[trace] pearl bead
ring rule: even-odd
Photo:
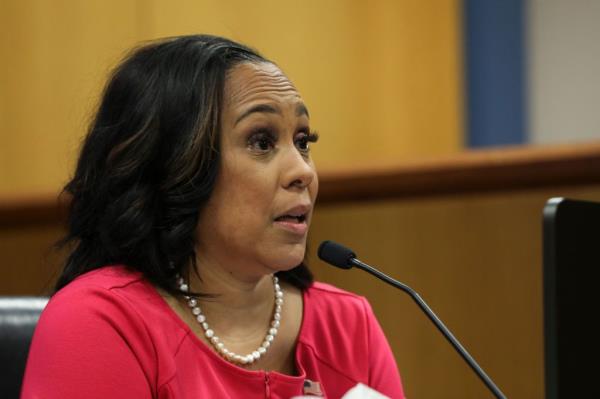
[[[193,308],[194,307],[197,305],[197,300],[195,298],[191,298],[188,303],[189,306]]]
[[[180,286],[180,290],[184,292],[187,292],[189,288],[187,284],[181,284]]]
[[[268,341],[266,340],[262,343],[261,347],[266,348],[264,349],[270,348],[268,347],[272,344]]]
[[[281,315],[279,313],[275,313],[274,315],[274,319],[279,321],[281,319]]]
[[[274,275],[273,280],[276,285],[279,281],[279,278],[276,276],[275,277]]]
[[[211,340],[211,342],[215,345],[217,345],[219,342],[220,341],[218,337],[214,335],[210,338]]]
[[[265,341],[270,342],[272,342],[274,338],[273,335],[269,334],[267,336],[266,334]]]
[[[257,351],[253,351],[251,355],[252,356],[254,360],[258,360],[260,358],[261,354]]]
[[[200,324],[202,325],[202,326],[204,330],[210,329],[209,328],[209,327],[208,323],[204,322]]]
[[[192,310],[193,315],[198,316],[201,312],[200,308],[196,307],[195,306]]]
[[[276,291],[280,291],[281,289],[279,285],[280,284],[275,283],[277,284],[274,284],[274,288]]]
[[[278,330],[276,328],[273,328],[269,329],[269,334],[273,336],[275,336],[277,334]]]
[[[280,321],[278,320],[274,320],[271,322],[271,326],[275,328],[279,328],[280,324]]]
[[[282,309],[282,306],[280,305],[276,305],[275,310],[276,313],[281,313]]]
[[[277,298],[281,298],[283,297],[283,293],[281,291],[277,291],[275,294],[275,295]]]
[[[215,332],[211,329],[207,329],[205,332],[206,337],[209,338],[213,337],[214,333]]]
[[[283,304],[283,300],[281,298],[277,298],[275,301],[276,305],[281,305]]]
[[[201,324],[204,323],[206,319],[204,315],[201,314],[196,317],[197,321]]]
[[[229,352],[225,347],[223,342],[218,342],[216,345],[218,346],[216,347],[227,352]]]
[[[262,355],[264,355],[266,353],[266,349],[265,348],[261,346],[261,347],[258,348],[258,352]]]

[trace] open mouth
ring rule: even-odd
[[[298,215],[283,215],[279,217],[276,218],[275,221],[289,222],[294,223],[304,223],[306,219],[306,214],[302,214]]]

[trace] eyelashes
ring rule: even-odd
[[[277,135],[270,129],[266,129],[260,128],[249,135],[247,142],[248,148],[256,153],[263,154],[267,153],[274,149],[275,149],[278,139]],[[309,143],[316,143],[320,137],[316,131],[310,131],[308,129],[298,132],[294,137],[294,144],[300,152],[306,155],[310,152],[310,147]]]
[[[308,152],[310,149],[309,143],[315,143],[318,141],[319,137],[318,133],[315,131],[311,131],[307,133],[303,133],[302,136],[295,140],[299,149],[299,150]]]

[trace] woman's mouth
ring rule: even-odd
[[[288,231],[298,235],[305,235],[308,229],[308,225],[306,222],[306,213],[289,213],[275,218],[275,225]]]
[[[285,221],[302,223],[306,220],[306,215],[302,214],[298,215],[284,215],[279,217],[274,220],[276,221]]]

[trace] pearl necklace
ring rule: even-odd
[[[239,355],[227,349],[224,344],[209,326],[199,306],[198,301],[195,297],[185,296],[187,303],[190,308],[193,315],[204,331],[206,337],[220,355],[229,362],[245,365],[253,363],[266,354],[267,350],[271,345],[278,332],[280,324],[283,299],[283,292],[278,282],[278,278],[273,275],[273,281],[275,296],[275,305],[272,320],[268,331],[260,347],[245,356]],[[178,282],[180,290],[184,292],[188,292],[189,288],[182,277],[178,277]]]

